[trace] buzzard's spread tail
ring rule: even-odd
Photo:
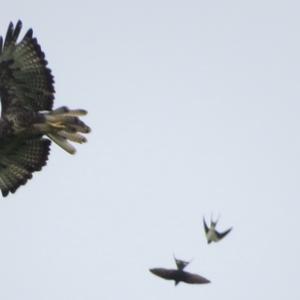
[[[2,145],[0,152],[0,187],[3,197],[7,196],[9,192],[13,193],[17,190],[19,186],[24,185],[27,181],[27,180],[32,178],[32,173],[41,169],[46,163],[50,149],[51,142],[47,139],[41,139],[32,139],[23,141],[19,141],[12,149],[12,144],[17,142],[9,143]]]
[[[76,151],[75,147],[70,144],[69,141],[80,143],[84,143],[88,140],[81,134],[83,133],[85,134],[90,132],[90,128],[78,117],[88,114],[84,109],[71,110],[66,107],[61,107],[57,109],[50,112],[45,113],[45,122],[37,124],[34,126],[46,134],[49,138],[66,151],[71,154],[74,154]]]

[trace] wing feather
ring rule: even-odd
[[[12,39],[14,27],[12,22],[10,22],[7,30],[4,44],[4,50],[8,50],[7,49],[10,45],[11,37]]]
[[[1,35],[0,37],[0,56],[2,53],[3,43],[3,39]]]
[[[20,20],[19,20],[16,25],[15,29],[13,30],[10,42],[10,44],[15,44],[22,28],[22,24]]]
[[[22,24],[19,20],[14,28],[13,22],[9,24],[4,43],[0,48],[0,92],[2,108],[2,115],[4,115],[8,108],[13,105],[28,108],[34,111],[45,110],[51,110],[53,105],[54,93],[54,80],[50,70],[47,66],[48,62],[45,60],[45,56],[36,38],[32,38],[32,29],[29,29],[21,41],[17,42],[19,36],[21,31]]]
[[[14,139],[10,142],[1,143],[0,152],[0,188],[4,197],[8,195],[9,192],[13,193],[17,190],[19,186],[24,185],[28,180],[32,178],[32,173],[40,170],[47,162],[51,142],[47,139],[34,138],[17,142]]]

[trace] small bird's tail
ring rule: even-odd
[[[44,123],[35,125],[41,130],[52,140],[58,145],[66,151],[71,154],[75,154],[76,150],[74,146],[69,143],[69,141],[75,142],[80,144],[88,141],[82,134],[86,134],[91,131],[89,127],[78,117],[87,115],[87,111],[80,109],[71,110],[66,107],[61,107],[49,112],[45,113],[44,118]]]

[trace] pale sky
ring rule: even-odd
[[[300,299],[299,282],[299,263],[300,243],[297,231],[300,226],[300,41],[299,1],[189,1],[164,0],[140,1],[10,1],[2,2],[0,13],[0,34],[5,35],[9,21],[23,20],[23,35],[31,26],[45,54],[56,81],[55,107],[66,105],[72,108],[86,108],[90,113],[84,120],[92,129],[88,144],[77,146],[77,155],[71,156],[53,144],[48,165],[15,194],[0,200],[0,300],[65,300],[126,299],[135,300],[180,299],[231,300]],[[193,261],[186,269],[210,279],[212,284],[195,286],[184,284],[174,287],[174,283],[154,276],[147,269],[155,267],[174,268],[173,253],[180,259]],[[224,230],[233,225],[233,231],[221,243],[207,245],[202,225],[204,214],[208,220],[211,214],[221,215],[218,229]]]

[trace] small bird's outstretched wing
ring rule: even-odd
[[[200,275],[187,272],[184,272],[184,276],[182,277],[182,281],[191,284],[203,284],[210,283],[210,280],[209,280],[204,277],[200,276]]]
[[[177,270],[161,268],[151,268],[153,269],[149,269],[149,271],[159,277],[169,280],[176,280],[176,275],[178,271]]]
[[[7,196],[9,192],[14,193],[20,185],[24,185],[28,179],[32,178],[32,173],[40,170],[46,163],[50,149],[51,141],[47,139],[35,138],[22,140],[18,139],[2,142],[0,140],[0,187],[3,197]]]
[[[2,109],[2,116],[4,116],[10,107],[22,107],[33,111],[48,110],[52,109],[54,96],[53,77],[49,68],[47,68],[47,62],[44,54],[36,38],[32,38],[32,29],[29,29],[21,41],[17,42],[22,26],[21,21],[18,21],[15,27],[12,22],[9,25],[4,42],[0,36],[0,93]]]
[[[218,231],[215,232],[217,236],[218,240],[219,240],[225,237],[233,228],[232,227],[227,230],[223,232],[216,232]]]
[[[208,227],[204,217],[203,218],[203,222],[205,233],[206,235],[208,233],[209,229],[209,227]]]

